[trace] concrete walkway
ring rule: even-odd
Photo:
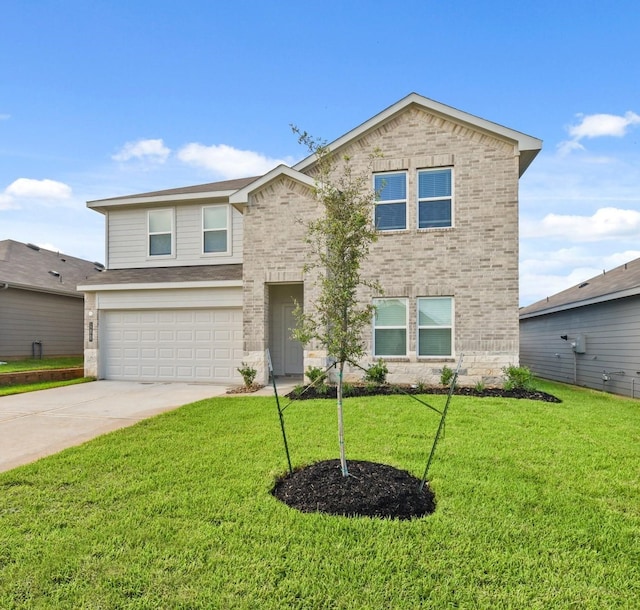
[[[39,391],[0,397],[0,473],[58,452],[65,448],[77,445],[108,432],[128,426],[157,414],[200,400],[217,396],[226,396],[227,386],[203,384],[130,382],[101,380]],[[272,386],[267,386],[256,393],[236,396],[273,396]],[[278,394],[283,395],[292,389],[294,382],[278,383]]]

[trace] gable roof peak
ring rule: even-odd
[[[536,138],[449,106],[413,92],[398,101],[334,141],[328,144],[328,148],[334,151],[344,146],[399,114],[412,106],[417,106],[429,112],[445,117],[499,137],[508,139],[516,142],[520,153],[519,164],[519,173],[521,177],[542,147],[542,141]],[[315,163],[316,157],[313,153],[292,167],[296,170],[305,171]]]

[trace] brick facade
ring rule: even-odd
[[[405,170],[408,176],[406,231],[381,232],[363,267],[363,276],[380,281],[386,297],[408,298],[408,356],[388,359],[391,380],[407,382],[438,382],[443,365],[453,367],[460,354],[464,354],[461,383],[497,383],[503,366],[518,363],[518,155],[516,143],[446,119],[418,108],[409,107],[402,113],[349,143],[340,153],[348,155],[355,172],[371,171],[370,153],[378,147],[384,157],[374,160],[373,171]],[[264,351],[268,344],[268,283],[304,282],[305,303],[313,303],[314,291],[312,277],[302,277],[309,246],[304,243],[305,223],[320,211],[310,189],[286,176],[276,179],[250,195],[244,221],[244,331],[246,356],[264,373]],[[417,358],[417,297],[452,296],[455,304],[454,341],[454,358]],[[437,167],[452,167],[454,184],[453,227],[445,229],[417,229],[416,170]],[[315,346],[307,346],[304,368],[324,362],[324,353]],[[372,333],[370,328],[365,334],[366,345],[371,349]],[[363,299],[368,303],[373,296],[364,292]],[[374,360],[370,355],[362,364],[366,366]]]

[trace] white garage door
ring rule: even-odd
[[[126,380],[178,381],[199,382],[237,382],[239,378],[236,368],[242,363],[242,310],[238,308],[221,308],[206,310],[106,311],[102,313],[100,328],[102,375],[105,379]]]

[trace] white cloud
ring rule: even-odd
[[[41,203],[55,202],[58,203],[62,201],[66,203],[71,200],[72,190],[70,186],[64,183],[58,181],[47,179],[42,180],[23,178],[19,178],[12,183],[2,192],[0,192],[0,210],[20,209],[22,207],[21,202],[32,202],[36,200]]]
[[[567,130],[572,139],[558,143],[558,152],[562,155],[566,155],[575,150],[584,150],[584,146],[579,142],[586,137],[588,139],[600,137],[621,137],[625,136],[629,128],[640,123],[640,115],[628,110],[623,116],[609,114],[577,115],[581,120],[578,124],[569,126]]]
[[[24,178],[20,178],[16,180],[5,189],[5,195],[17,198],[23,198],[55,200],[61,200],[70,198],[72,193],[71,187],[61,182],[53,180],[47,179],[40,180]]]
[[[4,114],[0,113],[0,120],[9,120],[11,116],[10,114]]]
[[[640,237],[640,212],[635,210],[606,207],[597,210],[592,216],[566,215],[551,213],[547,214],[542,220],[523,219],[521,223],[521,238],[541,238],[548,237],[565,239],[569,243],[589,242],[634,237]]]
[[[165,146],[162,139],[148,139],[132,142],[127,142],[119,152],[112,156],[113,160],[122,162],[134,159],[147,159],[155,162],[164,163],[171,152],[169,148]]]
[[[280,164],[290,164],[292,160],[282,160],[270,158],[253,151],[239,150],[225,144],[208,146],[197,143],[191,143],[184,146],[178,153],[178,158],[183,162],[204,168],[225,179],[262,175]]]
[[[626,133],[629,126],[640,124],[640,116],[633,112],[629,111],[622,116],[607,114],[579,115],[582,119],[579,124],[569,127],[569,133],[575,140],[579,140],[583,138],[590,138],[607,136],[618,137],[623,137]]]

